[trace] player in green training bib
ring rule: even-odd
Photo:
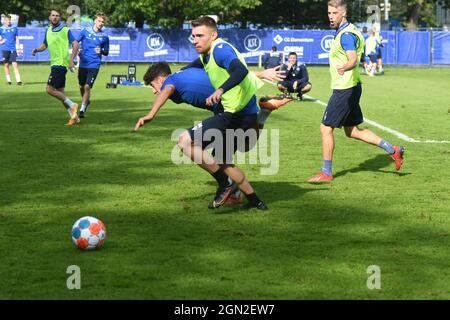
[[[47,83],[46,92],[57,99],[62,102],[70,117],[69,121],[66,125],[73,125],[78,124],[80,120],[77,114],[78,109],[78,105],[66,96],[64,88],[65,88],[66,76],[68,67],[73,73],[74,65],[73,59],[78,51],[78,43],[67,26],[61,21],[61,11],[58,9],[52,9],[49,18],[51,24],[47,29],[44,42],[37,48],[32,51],[33,57],[37,53],[48,49],[50,56],[51,72]],[[73,52],[71,56],[69,56],[69,48],[71,43],[73,46]]]
[[[192,34],[194,46],[201,58],[196,62],[204,68],[215,91],[206,100],[206,104],[210,106],[221,102],[224,111],[213,116],[184,132],[179,138],[178,145],[184,153],[215,178],[219,185],[216,194],[208,207],[213,209],[223,205],[231,194],[239,188],[246,196],[249,202],[244,206],[245,209],[256,208],[260,210],[267,210],[267,206],[256,194],[253,188],[241,170],[232,163],[233,155],[237,149],[241,151],[246,150],[245,144],[254,144],[257,139],[257,132],[256,127],[258,108],[255,94],[262,83],[255,74],[249,71],[241,54],[231,45],[219,37],[215,21],[209,17],[202,17],[192,22]],[[212,144],[214,149],[213,157],[205,149]],[[234,182],[229,182],[229,176]]]
[[[329,58],[331,78],[331,87],[333,91],[322,120],[321,129],[323,148],[323,167],[319,174],[309,179],[308,182],[333,181],[332,168],[332,163],[334,148],[334,129],[343,127],[347,137],[357,139],[383,148],[395,161],[396,169],[400,170],[403,159],[404,148],[400,146],[393,146],[369,130],[357,127],[363,122],[363,117],[359,102],[362,92],[362,88],[358,63],[364,50],[364,38],[357,28],[347,21],[347,5],[345,0],[330,0],[328,4],[328,15],[331,28],[337,30],[332,44]]]

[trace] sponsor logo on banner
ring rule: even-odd
[[[22,40],[34,40],[34,36],[19,36],[19,39]]]
[[[131,40],[129,36],[109,36],[109,40],[116,40],[125,41],[129,41]]]
[[[321,41],[321,46],[322,50],[326,53],[322,53],[318,55],[318,58],[321,59],[326,59],[329,57],[329,53],[331,50],[332,43],[334,39],[334,36],[332,35],[327,35],[323,37]]]
[[[120,56],[121,47],[120,44],[111,44],[110,47],[109,56]]]
[[[244,45],[247,51],[254,52],[252,51],[257,51],[261,46],[262,41],[261,40],[256,34],[249,34],[251,35],[247,35],[244,40]]]
[[[304,42],[309,43],[314,42],[314,39],[310,38],[300,38],[290,37],[286,37],[282,40],[285,42]]]
[[[278,45],[283,41],[283,37],[281,37],[278,33],[273,39],[276,44]]]
[[[153,33],[148,36],[146,41],[147,45],[147,47],[152,51],[148,51],[144,53],[145,58],[146,57],[151,57],[163,55],[167,55],[168,54],[168,50],[167,49],[163,50],[160,50],[164,47],[165,43],[164,39],[162,35],[158,33]]]
[[[332,43],[334,38],[334,36],[330,35],[326,35],[328,36],[323,37],[321,41],[321,46],[324,52],[330,52]]]
[[[283,51],[288,52],[296,52],[299,56],[303,56],[304,54],[304,47],[302,46],[285,46],[283,50]]]

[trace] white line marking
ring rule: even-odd
[[[368,124],[378,128],[384,131],[388,132],[405,141],[413,143],[442,143],[440,144],[450,143],[450,141],[442,140],[441,141],[437,140],[423,140],[423,141],[412,138],[400,132],[390,128],[384,126],[376,122],[365,117],[364,116],[364,121]],[[309,99],[316,103],[326,107],[327,105],[328,104],[315,98],[311,96],[305,94],[304,96]],[[262,80],[266,81],[266,82],[271,84],[276,85],[276,83],[265,79]]]

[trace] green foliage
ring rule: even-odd
[[[186,21],[194,19],[201,15],[218,15],[221,23],[235,23],[244,27],[251,23],[265,27],[280,27],[301,28],[305,26],[319,28],[327,28],[327,0],[230,0],[226,1],[216,0],[105,0],[47,0],[37,2],[30,0],[0,1],[0,12],[20,13],[22,25],[28,20],[46,21],[48,17],[48,11],[53,6],[59,6],[64,12],[69,5],[80,5],[82,15],[87,14],[93,16],[96,11],[103,11],[109,16],[109,25],[115,27],[123,27],[130,21],[135,21],[137,27],[141,27],[145,22],[151,26],[167,28],[179,27]],[[409,28],[414,29],[420,24],[425,23],[429,26],[436,26],[436,0],[391,0],[391,8],[390,17],[401,20]],[[369,15],[367,11],[368,6],[382,4],[385,0],[356,0],[348,2],[348,18],[353,21],[366,21]],[[450,0],[438,0],[444,5],[450,7]]]

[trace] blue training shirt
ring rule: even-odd
[[[228,43],[222,43],[214,47],[213,53],[214,59],[219,67],[226,69],[228,69],[231,63],[234,59],[238,59],[237,55],[233,49]],[[245,107],[236,114],[253,114],[258,112],[259,110],[256,99],[256,96],[254,95]],[[209,56],[205,54],[205,62],[209,61]]]
[[[358,38],[353,33],[349,32],[345,32],[341,37],[341,45],[345,51],[356,51]],[[339,28],[336,33],[336,35],[343,29],[349,25],[348,21],[341,26]]]
[[[210,108],[206,106],[206,100],[215,90],[210,82],[209,78],[204,69],[194,68],[188,68],[169,75],[162,85],[161,90],[162,90],[168,85],[173,86],[175,90],[169,99],[177,104],[186,103],[199,108]]]
[[[90,68],[99,69],[101,62],[102,58],[102,54],[97,54],[95,50],[96,48],[100,48],[106,55],[109,53],[109,38],[107,34],[102,31],[97,32],[91,27],[82,30],[77,39],[81,43],[80,50],[80,68]]]
[[[0,45],[0,50],[5,51],[16,51],[16,38],[18,35],[18,29],[17,27],[9,26],[11,27],[2,26],[0,29],[0,35],[2,39],[7,41],[2,45]]]

